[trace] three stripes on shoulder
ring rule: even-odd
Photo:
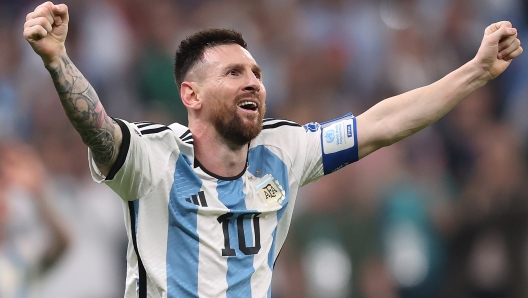
[[[170,130],[171,129],[167,126],[160,124],[144,121],[142,122],[134,122],[139,131],[142,135],[153,134],[161,132],[166,130]]]
[[[284,126],[289,126],[300,127],[300,125],[292,121],[279,119],[269,118],[265,118],[263,121],[262,129],[270,129],[279,127]]]

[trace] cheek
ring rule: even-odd
[[[260,90],[260,92],[259,92],[262,99],[265,100],[267,93],[267,91],[263,83],[261,83]]]
[[[266,101],[267,95],[265,90],[262,91],[261,89],[260,96],[261,102],[264,106],[266,103]]]
[[[238,93],[241,87],[237,85],[232,82],[230,82],[225,80],[221,82],[220,83],[220,84],[215,85],[215,87],[210,89],[208,93],[208,95],[216,100],[228,101],[233,99]]]

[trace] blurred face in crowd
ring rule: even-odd
[[[1,236],[1,232],[3,225],[4,227],[4,221],[6,220],[7,216],[7,207],[5,199],[5,189],[6,189],[5,185],[1,182],[0,183],[0,234]]]
[[[6,176],[5,178],[2,156],[3,156],[2,151],[3,151],[1,145],[0,147],[0,244],[1,246],[3,235],[3,230],[6,224],[8,215],[7,204],[5,195],[8,186],[6,180]]]
[[[242,145],[246,144],[258,135],[262,128],[262,122],[266,109],[265,105],[266,91],[262,81],[262,71],[248,51],[237,44],[228,44],[205,49],[203,61],[199,63],[192,72],[199,77],[199,86],[198,97],[203,101],[202,111],[206,117],[224,139],[236,145]]]

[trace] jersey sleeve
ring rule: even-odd
[[[121,129],[123,134],[123,138],[117,159],[107,176],[103,175],[98,168],[93,159],[93,155],[90,149],[88,151],[90,172],[94,181],[106,184],[118,194],[124,201],[130,201],[138,199],[149,193],[153,188],[161,179],[164,171],[167,167],[171,154],[177,147],[176,141],[169,127],[162,125],[150,123],[135,124],[119,119],[115,119]]]
[[[303,156],[305,160],[297,162],[303,165],[300,176],[302,186],[323,176],[331,173],[345,166],[358,160],[358,151],[356,121],[355,117],[350,113],[338,118],[322,123],[312,122],[303,126],[305,133],[298,150],[304,150],[296,156]]]

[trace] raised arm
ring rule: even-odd
[[[383,100],[356,118],[359,150],[359,158],[363,157],[382,147],[390,145],[430,125],[442,117],[470,94],[501,74],[508,67],[512,60],[521,54],[523,50],[517,37],[517,32],[508,21],[493,24],[486,28],[482,43],[474,59],[432,84]]]
[[[122,139],[122,133],[118,124],[107,115],[94,89],[67,56],[65,44],[68,28],[69,17],[67,6],[63,4],[55,5],[51,2],[47,2],[40,5],[32,12],[27,15],[24,27],[24,36],[34,50],[42,59],[46,68],[50,73],[64,110],[71,123],[80,135],[83,141],[92,151],[94,160],[103,174],[107,175],[116,159]]]

